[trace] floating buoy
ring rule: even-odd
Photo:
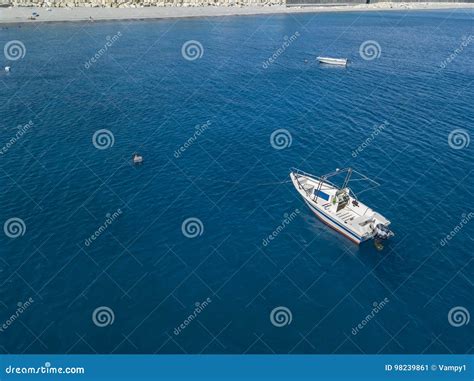
[[[136,153],[135,152],[132,156],[132,162],[135,164],[139,164],[143,162],[143,158],[140,154]]]
[[[5,72],[10,72],[10,68],[11,70],[10,66],[7,66],[4,68]]]

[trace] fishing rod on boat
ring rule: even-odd
[[[346,169],[348,173],[346,177],[343,185],[342,188],[346,188],[347,187],[349,183],[362,182],[368,182],[374,185],[368,188],[357,192],[359,194],[357,195],[356,195],[354,191],[351,188],[351,192],[356,199],[358,198],[357,196],[369,190],[374,189],[380,186],[380,183],[370,178],[358,171],[351,168]],[[353,178],[351,175],[356,174],[360,176],[359,178]]]
[[[215,183],[218,182],[234,185],[239,185],[253,187],[257,186],[278,185],[287,183],[291,183],[291,179],[284,180],[280,181],[261,183],[253,184],[255,183],[244,183],[241,181],[231,181],[220,179],[216,179],[204,178],[200,177],[199,179],[204,179],[207,181]]]
[[[352,168],[348,168],[346,177],[345,179],[342,187],[343,189],[347,187],[348,183],[350,180],[351,174],[352,176],[352,170],[353,172]]]

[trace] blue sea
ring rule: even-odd
[[[301,14],[111,22],[10,25],[1,27],[2,63],[11,69],[0,73],[0,185],[0,329],[0,351],[7,353],[349,353],[472,353],[474,308],[473,213],[474,85],[473,10]],[[288,179],[291,166],[318,175],[351,166],[381,184],[377,187],[355,182],[360,200],[388,218],[395,235],[379,252],[370,241],[358,246],[320,222],[307,207]],[[314,61],[317,55],[350,58],[347,68],[323,66]],[[132,165],[133,152],[143,155],[143,164]]]

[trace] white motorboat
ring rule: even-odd
[[[348,59],[346,58],[338,58],[324,57],[318,56],[320,57],[315,58],[321,63],[333,65],[346,66],[348,62]]]
[[[375,239],[379,241],[392,237],[395,234],[388,228],[390,221],[358,200],[353,192],[347,186],[353,173],[356,173],[363,177],[356,180],[366,180],[377,183],[349,167],[318,177],[293,168],[290,177],[295,187],[303,198],[306,203],[313,212],[320,220],[348,238],[355,243],[358,244],[370,239]],[[327,179],[342,173],[346,173],[344,184],[340,188]]]

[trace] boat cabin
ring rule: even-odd
[[[338,212],[343,209],[347,206],[350,200],[349,194],[349,190],[347,188],[345,189],[338,190],[333,198],[332,202],[336,207],[336,212]]]
[[[317,199],[327,201],[328,204],[332,206],[332,210],[337,213],[343,209],[349,204],[350,200],[350,190],[347,188],[338,190],[334,189],[325,189],[324,191],[320,189],[314,189],[313,194],[313,201],[319,200]]]

